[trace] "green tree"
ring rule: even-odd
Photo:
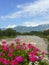
[[[16,30],[10,29],[12,28],[9,28],[5,30],[4,29],[3,34],[5,34],[5,36],[12,37],[16,36]]]
[[[46,30],[42,33],[45,35],[49,35],[49,28],[48,30]]]
[[[0,37],[4,36],[3,35],[3,33],[1,29],[0,30]]]

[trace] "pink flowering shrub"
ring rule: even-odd
[[[47,61],[45,61],[45,58],[44,60],[46,53],[45,52],[41,52],[41,50],[40,50],[31,44],[27,44],[23,42],[24,43],[20,43],[20,39],[15,39],[13,43],[9,44],[7,44],[6,40],[4,40],[2,41],[2,45],[0,45],[0,65],[44,65],[48,65]],[[31,63],[32,64],[30,64],[30,63]]]

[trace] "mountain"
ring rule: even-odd
[[[49,29],[49,24],[40,24],[42,25],[34,26],[35,27],[29,26],[30,27],[24,26],[17,26],[12,29],[16,30],[18,32],[25,32],[36,31],[43,31]],[[8,29],[6,28],[0,28],[3,30]]]
[[[31,27],[23,26],[19,26],[12,28],[18,32],[25,32],[36,31],[43,31],[49,29],[49,24],[42,24],[34,27],[30,26]]]

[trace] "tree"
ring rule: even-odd
[[[12,37],[16,36],[16,30],[14,30],[10,28],[7,29],[2,32],[6,35],[4,36]]]
[[[0,37],[3,36],[3,33],[1,29],[0,30]]]
[[[49,35],[49,28],[48,30],[46,30],[42,33],[45,35]]]

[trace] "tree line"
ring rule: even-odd
[[[14,30],[10,28],[9,28],[5,30],[1,30],[0,28],[0,38],[7,37],[14,37],[16,34],[16,30]]]
[[[14,37],[18,35],[36,35],[42,37],[47,37],[49,41],[49,30],[46,30],[42,32],[43,31],[36,31],[24,32],[17,32],[17,31],[10,28],[9,28],[5,30],[1,30],[0,28],[0,38],[5,36],[8,37]]]

